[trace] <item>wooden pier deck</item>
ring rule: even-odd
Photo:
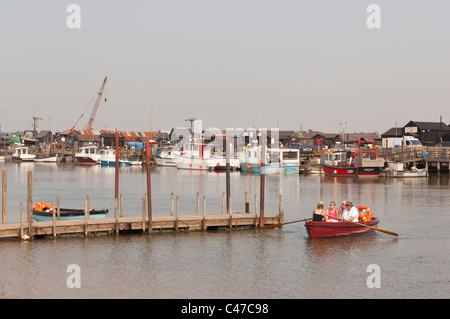
[[[119,217],[116,222],[115,216],[106,218],[95,218],[47,221],[33,221],[32,226],[32,233],[34,237],[56,236],[71,234],[86,235],[102,233],[139,232],[149,232],[148,219],[141,217]],[[219,214],[208,214],[202,215],[196,214],[173,216],[152,216],[151,232],[158,231],[173,231],[208,230],[221,228],[228,229],[234,229],[244,227],[259,227],[259,215],[252,213],[243,213]],[[14,222],[10,223],[0,224],[0,238],[30,238],[30,233],[28,222]],[[282,222],[282,214],[274,216],[264,216],[264,225],[276,224]]]

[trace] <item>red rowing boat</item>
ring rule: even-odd
[[[361,224],[372,227],[377,227],[380,219],[373,217],[370,221],[354,223],[348,222],[327,222],[323,221],[317,222],[309,221],[305,223],[308,234],[311,239],[336,238],[341,237],[358,236],[370,234],[374,232],[375,230],[371,228],[359,225],[357,224]]]

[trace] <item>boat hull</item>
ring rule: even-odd
[[[299,174],[299,168],[298,164],[285,164],[281,165],[279,164],[266,164],[265,167],[266,171],[265,174]],[[260,174],[261,172],[261,168],[258,164],[242,163],[240,164],[241,170],[245,173],[249,173]]]
[[[204,158],[183,156],[175,154],[175,159],[176,165],[178,169],[199,170],[209,170],[208,163],[208,159]]]
[[[84,214],[85,214],[84,210],[76,209],[68,209],[60,208],[60,220],[75,219],[84,219]],[[53,220],[53,212],[48,212],[33,210],[33,219],[37,221],[46,221]],[[104,218],[108,217],[108,209],[104,209],[102,210],[90,210],[89,214],[89,218]],[[56,219],[56,212],[55,217]]]
[[[101,161],[97,158],[90,157],[84,156],[77,157],[76,155],[76,159],[79,164],[90,165],[98,164]]]
[[[378,177],[380,173],[380,167],[350,167],[346,166],[342,167],[329,166],[322,163],[322,167],[324,174],[328,176],[339,177]]]
[[[171,167],[175,167],[177,166],[175,162],[174,163],[174,158],[165,158],[154,155],[153,157],[158,166]]]
[[[115,161],[101,160],[101,165],[104,166],[110,166],[115,167]],[[125,161],[119,160],[119,166],[130,166],[130,161]]]
[[[347,222],[324,222],[326,221],[318,222],[309,221],[305,223],[305,226],[308,234],[311,239],[338,238],[346,237],[367,235],[373,233],[375,230],[368,227],[358,225],[353,223]],[[358,223],[373,227],[377,227],[380,219],[373,217],[371,221],[363,222]]]

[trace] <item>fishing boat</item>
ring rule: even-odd
[[[266,153],[265,174],[299,174],[300,155],[298,149],[282,148],[267,148]],[[261,174],[261,148],[257,145],[251,145],[243,148],[239,155],[239,159],[241,170],[246,173],[252,173]]]
[[[178,169],[201,170],[209,170],[208,164],[211,154],[207,143],[184,143],[180,146],[180,150],[173,151],[175,163]]]
[[[176,167],[175,158],[173,151],[174,151],[173,147],[160,147],[162,148],[157,148],[156,152],[153,156],[154,159],[158,166],[171,167]]]
[[[92,165],[95,164],[99,164],[101,156],[96,145],[90,145],[88,146],[82,147],[78,150],[80,151],[74,155],[76,159],[79,164],[88,164]]]
[[[357,223],[347,222],[346,221],[340,222],[331,222],[319,221],[321,222],[307,221],[305,224],[306,229],[308,234],[311,239],[315,239],[334,238],[367,235],[372,233],[376,230],[365,226],[375,227],[379,224],[379,219],[373,216],[370,221],[362,221]]]
[[[321,164],[325,175],[336,177],[378,177],[382,168],[384,167],[385,159],[383,158],[379,158],[374,141],[359,140],[355,152],[344,152],[340,151],[324,154],[321,160]]]
[[[34,158],[34,162],[45,162],[43,163],[47,162],[56,163],[57,161],[57,157],[55,156],[50,156],[52,157],[46,156],[48,157],[38,157]]]
[[[14,152],[12,156],[12,160],[19,162],[31,162],[35,160],[36,155],[32,154],[29,153],[29,148],[25,146],[20,146],[16,148],[15,148]]]
[[[213,155],[211,155],[211,157],[208,161],[207,165],[210,170],[226,170],[226,166],[227,162],[226,156],[223,154],[216,153]],[[230,169],[232,170],[236,170],[240,169],[240,163],[238,158],[234,157],[230,157],[229,162],[230,160]]]
[[[100,151],[100,162],[102,166],[115,166],[116,160],[116,153],[114,149],[105,149]],[[119,166],[130,166],[130,161],[128,160],[123,159],[119,159]]]
[[[420,169],[415,166],[413,166],[409,168],[405,168],[405,165],[402,163],[389,163],[387,168],[381,173],[380,172],[380,176],[386,177],[401,178],[422,177],[426,177],[428,176],[428,172],[424,168]]]
[[[33,207],[33,219],[39,221],[46,221],[53,220],[53,209],[54,209],[51,205],[41,202],[37,202]],[[60,208],[60,212],[59,214],[61,220],[74,219],[81,219],[85,218],[85,209],[76,209]],[[92,208],[89,212],[89,218],[104,218],[108,217],[109,209],[103,209],[97,210]],[[57,214],[55,210],[55,219]]]

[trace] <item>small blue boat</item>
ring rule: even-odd
[[[85,213],[84,209],[74,209],[60,208],[60,220],[75,219],[84,219],[84,215]],[[49,221],[53,220],[53,209],[38,210],[33,208],[33,219],[37,221]],[[109,209],[100,209],[102,210],[91,209],[89,212],[89,218],[104,218],[108,217]],[[57,212],[55,212],[55,218],[57,218]]]

